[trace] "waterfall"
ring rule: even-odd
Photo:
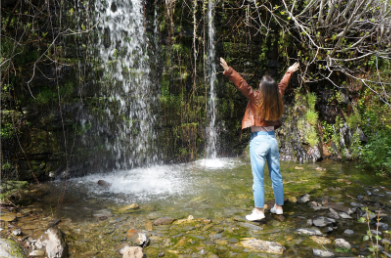
[[[97,131],[101,134],[109,134],[104,145],[110,156],[108,162],[114,162],[114,167],[124,169],[136,166],[155,163],[157,158],[153,144],[156,137],[153,130],[156,119],[153,109],[157,93],[156,87],[151,84],[149,58],[147,50],[147,45],[143,0],[100,0],[95,2],[95,8],[99,21],[97,29],[99,38],[98,49],[102,72],[100,84],[100,92],[96,94],[102,101],[103,114],[99,114]]]
[[[216,98],[215,87],[216,75],[215,52],[214,39],[215,35],[214,18],[213,20],[214,10],[214,1],[210,0],[208,3],[208,10],[207,14],[208,18],[208,34],[209,42],[208,47],[209,51],[208,55],[209,75],[209,83],[210,89],[208,103],[209,132],[207,140],[207,158],[211,158],[213,159],[217,157],[216,145],[217,141],[217,134],[215,126],[216,118]]]

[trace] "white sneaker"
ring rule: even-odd
[[[283,214],[283,209],[281,208],[277,209],[275,205],[270,209],[271,214],[272,213],[279,214]]]
[[[246,219],[249,221],[256,221],[261,220],[265,218],[265,216],[263,212],[256,209],[253,209],[252,214],[248,215],[246,215]]]

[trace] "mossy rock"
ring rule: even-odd
[[[0,239],[0,257],[15,258],[24,258],[26,257],[22,249],[14,240],[10,239]]]

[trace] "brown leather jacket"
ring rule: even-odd
[[[230,68],[223,73],[249,100],[246,109],[245,114],[242,121],[242,129],[253,126],[274,126],[274,129],[280,128],[282,124],[281,120],[273,121],[266,121],[262,118],[257,116],[257,107],[259,92],[259,90],[255,90],[250,86],[248,84],[232,67],[228,67]],[[278,85],[279,91],[282,96],[289,83],[292,73],[288,70]]]

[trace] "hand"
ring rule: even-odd
[[[224,59],[220,57],[220,65],[223,67],[224,71],[227,71],[229,67],[225,60]]]
[[[296,72],[299,68],[300,65],[299,62],[295,62],[293,65],[288,68],[288,71],[292,73]]]

